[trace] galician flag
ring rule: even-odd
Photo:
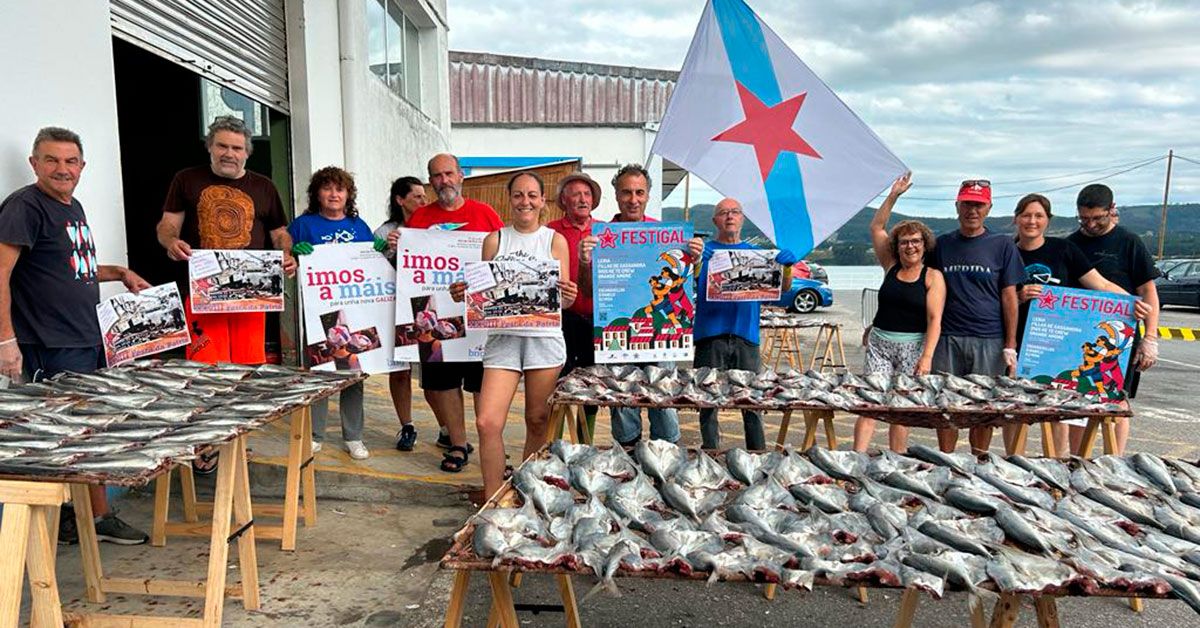
[[[879,139],[742,0],[708,0],[651,152],[670,160],[699,177],[723,195],[738,199],[749,219],[780,247],[804,255],[836,230],[908,168]]]

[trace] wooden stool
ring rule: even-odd
[[[294,551],[302,497],[303,516],[305,527],[313,527],[316,523],[315,469],[313,469],[311,408],[307,406],[293,411],[290,417],[289,447],[286,465],[285,496],[282,504],[259,504],[255,506],[254,516],[282,518],[282,525],[257,525],[257,537],[262,539],[281,540],[281,550]],[[214,509],[213,502],[197,502],[193,469],[187,465],[179,466],[184,519],[183,523],[169,521],[170,471],[156,478],[151,544],[157,547],[165,546],[167,535],[201,537],[210,535],[211,524],[199,520],[199,515],[211,515]]]

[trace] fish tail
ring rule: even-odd
[[[621,593],[614,580],[610,579],[606,579],[596,583],[584,596],[580,601],[580,605],[586,604],[588,600],[601,591],[606,591],[615,597],[621,597]]]

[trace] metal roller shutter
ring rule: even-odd
[[[286,30],[283,0],[109,0],[114,35],[182,65],[216,82],[246,95],[284,113],[289,113],[287,81]]]

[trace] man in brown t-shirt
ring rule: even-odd
[[[194,249],[240,249],[263,250],[274,248],[284,251],[283,269],[288,276],[295,274],[296,262],[291,253],[292,241],[286,229],[287,220],[278,191],[268,177],[244,170],[251,150],[250,133],[242,121],[234,117],[224,116],[216,119],[209,127],[206,142],[211,164],[181,170],[173,179],[163,206],[163,216],[157,227],[158,240],[172,260],[179,262],[183,285],[187,286],[187,262]],[[187,350],[188,359],[206,362],[261,363],[265,361],[265,312],[243,313],[195,314],[190,310],[190,299],[184,299],[185,307],[193,339]]]

